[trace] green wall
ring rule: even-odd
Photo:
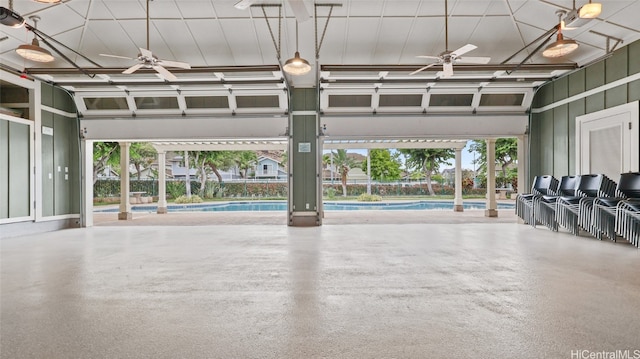
[[[31,174],[30,167],[31,150],[30,149],[30,130],[29,125],[0,119],[0,219],[26,217],[30,215],[31,199],[29,182]]]
[[[80,168],[79,143],[79,131],[77,117],[69,117],[42,109],[41,113],[42,119],[42,126],[53,129],[53,135],[42,134],[42,210],[43,216],[49,216],[71,214],[78,214],[80,210],[80,182],[79,178]],[[61,89],[42,83],[42,104],[66,112],[75,114],[74,102],[70,95]]]
[[[640,41],[637,41],[614,52],[613,56],[584,68],[546,84],[537,91],[533,101],[533,112],[531,116],[530,135],[530,169],[531,177],[541,174],[552,174],[558,178],[564,175],[575,174],[575,121],[577,116],[599,111],[635,101],[640,100],[640,79],[568,103],[536,114],[535,110],[568,98],[630,76],[640,72]]]
[[[296,212],[312,211],[316,211],[318,203],[317,192],[317,166],[318,150],[316,140],[317,123],[315,115],[296,115],[294,111],[316,111],[317,95],[315,89],[294,89],[292,96],[292,110],[294,114],[292,120],[292,139],[293,143],[292,164],[292,203]],[[311,147],[310,152],[298,152],[299,143],[310,143]]]

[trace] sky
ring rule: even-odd
[[[474,154],[468,151],[471,141],[469,141],[461,153],[462,157],[462,169],[466,169],[473,170],[474,166],[472,163],[474,159]],[[367,150],[365,149],[350,149],[346,151],[349,153],[358,153],[366,156]],[[455,168],[455,159],[450,160],[451,165],[449,166],[445,165],[441,166],[440,170],[451,168]],[[324,153],[329,153],[329,150],[325,150]]]

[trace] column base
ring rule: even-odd
[[[157,210],[157,214],[166,214],[168,211],[167,207],[158,207]]]
[[[485,217],[498,217],[498,213],[497,209],[489,209],[485,210]]]
[[[132,220],[132,213],[130,212],[119,212],[118,215],[118,219],[121,220]]]
[[[321,221],[318,215],[314,212],[305,212],[301,213],[290,215],[289,222],[289,226],[300,227],[304,227],[319,226],[321,225]]]
[[[464,210],[464,209],[463,205],[454,205],[454,209],[453,207],[454,212],[463,212]]]

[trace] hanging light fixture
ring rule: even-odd
[[[582,18],[587,19],[591,19],[595,18],[599,16],[602,10],[602,4],[600,3],[594,3],[593,4],[591,0],[588,1],[590,2],[586,4],[580,8],[579,13],[579,17]]]
[[[564,40],[562,33],[563,25],[562,16],[562,12],[559,15],[559,20],[557,40],[553,43],[546,47],[542,54],[544,57],[551,58],[556,58],[564,56],[576,50],[579,46],[577,42],[573,40]]]
[[[308,61],[303,58],[301,58],[298,49],[298,23],[296,20],[296,51],[294,57],[286,61],[283,67],[284,71],[292,75],[303,75],[307,73],[312,69]]]
[[[26,59],[38,62],[51,62],[55,60],[51,53],[47,50],[39,46],[39,42],[36,36],[35,31],[37,28],[37,22],[41,18],[37,16],[31,16],[30,18],[34,23],[34,37],[31,44],[24,44],[19,46],[15,51],[21,56]]]

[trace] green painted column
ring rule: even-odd
[[[322,146],[319,136],[319,121],[317,111],[317,94],[315,88],[306,89],[292,89],[289,122],[289,164],[288,168],[289,178],[288,223],[291,226],[321,226],[322,200],[321,192],[322,186],[320,174],[320,160],[322,153]]]

